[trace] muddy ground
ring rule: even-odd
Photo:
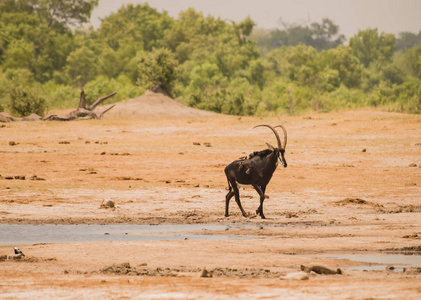
[[[5,123],[0,129],[0,224],[224,224],[228,230],[203,230],[204,235],[236,236],[242,238],[196,239],[108,242],[43,243],[0,246],[0,256],[6,257],[0,264],[0,298],[65,298],[220,299],[421,299],[421,273],[387,270],[369,271],[351,269],[361,263],[344,259],[332,259],[332,253],[381,253],[376,251],[409,248],[421,250],[421,116],[371,111],[347,112],[271,118],[219,116],[199,113],[158,118],[133,116],[129,118],[110,115],[101,120],[66,122],[25,122]],[[230,217],[224,217],[227,182],[223,171],[226,164],[255,150],[265,149],[265,141],[276,144],[273,134],[266,128],[251,129],[261,123],[284,124],[288,131],[287,168],[278,167],[267,189],[268,198],[264,205],[266,221],[254,215],[258,203],[257,193],[250,187],[241,190],[243,208],[251,215],[244,219],[234,201],[230,202]],[[342,275],[321,275],[310,273],[307,280],[284,279],[299,271],[301,266],[320,265],[334,270],[341,268]],[[13,246],[17,246],[27,255],[19,260],[13,259]],[[114,201],[115,208],[100,206],[109,201]],[[206,267],[209,277],[200,277]]]

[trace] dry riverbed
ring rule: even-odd
[[[0,296],[5,299],[68,298],[215,299],[419,299],[421,295],[421,272],[410,263],[403,266],[384,256],[410,254],[419,259],[421,240],[421,116],[371,111],[358,111],[275,118],[245,118],[221,116],[191,111],[184,116],[180,106],[175,116],[164,115],[160,117],[108,115],[102,120],[67,122],[13,122],[0,128],[0,230],[6,230],[6,225],[75,225],[126,224],[151,225],[152,231],[121,232],[130,239],[113,240],[113,234],[103,233],[111,239],[99,241],[46,242],[42,240],[12,244],[1,240],[0,253]],[[277,144],[268,128],[251,129],[261,123],[285,126],[288,131],[287,168],[278,168],[269,184],[264,208],[267,220],[255,216],[258,200],[257,193],[248,187],[240,191],[243,206],[250,216],[245,219],[232,199],[229,218],[224,217],[227,184],[223,170],[226,164],[253,151],[264,149],[266,141]],[[341,269],[342,274],[299,273],[301,265],[308,267],[316,265],[334,270]],[[372,264],[343,257],[350,254],[385,257],[384,263]],[[166,229],[161,238],[152,239],[162,225],[176,225],[174,229]],[[13,246],[19,247],[26,255],[17,260],[13,252]],[[176,226],[197,225],[177,231]]]

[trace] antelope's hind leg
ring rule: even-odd
[[[247,215],[243,208],[240,200],[239,191],[238,187],[236,182],[230,182],[231,185],[233,189],[233,192],[235,196],[235,200],[241,211],[243,216],[246,217],[247,217]]]
[[[225,213],[225,217],[228,217],[229,215],[229,204],[230,200],[234,195],[235,194],[234,191],[233,192],[230,185],[230,189],[226,196],[226,204]]]

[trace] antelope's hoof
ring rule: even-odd
[[[266,218],[262,213],[261,215],[261,219],[266,219]]]

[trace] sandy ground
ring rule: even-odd
[[[0,255],[13,256],[13,246],[17,246],[27,255],[20,260],[7,259],[0,262],[0,299],[67,298],[116,299],[127,298],[156,299],[421,299],[421,274],[416,272],[351,270],[358,262],[334,259],[328,253],[368,252],[411,247],[419,250],[421,243],[421,116],[371,111],[356,111],[291,117],[263,118],[252,117],[248,118],[221,116],[189,110],[185,116],[181,107],[173,114],[123,116],[121,112],[108,115],[102,120],[66,122],[24,122],[6,123],[0,130],[0,224],[210,224],[237,225],[229,230],[208,230],[203,234],[239,236],[244,239],[176,240],[34,244],[0,246]],[[265,149],[265,142],[276,144],[273,134],[266,128],[251,129],[261,123],[284,124],[288,131],[287,168],[278,168],[269,184],[264,209],[267,220],[256,217],[254,213],[258,205],[257,193],[251,188],[241,189],[242,204],[251,217],[243,218],[235,202],[231,201],[229,218],[224,217],[225,199],[227,184],[223,169],[229,162],[253,151]],[[335,270],[341,267],[343,275],[320,275],[310,272],[308,280],[289,280],[281,278],[300,270],[300,265],[319,265]],[[101,208],[101,202],[114,201],[116,208]],[[200,277],[204,268],[213,273],[211,278]],[[175,109],[168,105],[167,112]]]

